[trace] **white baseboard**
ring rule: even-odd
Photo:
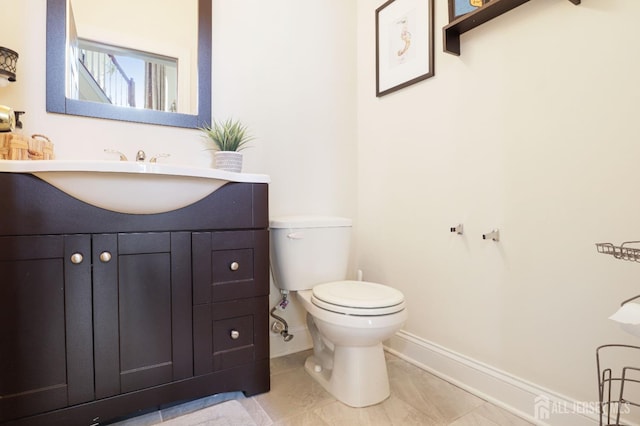
[[[598,409],[597,402],[579,402],[566,397],[458,353],[452,351],[404,331],[400,331],[385,343],[385,349],[410,363],[435,375],[536,425],[563,426],[592,426],[598,424]]]

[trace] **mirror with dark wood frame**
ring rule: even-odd
[[[46,98],[47,112],[152,124],[190,128],[201,127],[211,122],[211,60],[212,0],[198,0],[197,59],[197,112],[193,114],[128,107],[71,98],[67,96],[66,84],[67,80],[68,18],[67,0],[47,0],[47,25],[46,82],[47,91]],[[143,17],[139,21],[145,21]]]

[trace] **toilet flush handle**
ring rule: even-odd
[[[305,234],[297,232],[292,232],[288,234],[287,233],[287,238],[292,239],[303,239]]]

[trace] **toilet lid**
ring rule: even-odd
[[[383,285],[369,282],[357,281],[337,281],[315,285],[312,290],[312,302],[317,306],[335,312],[354,315],[384,315],[394,313],[404,309],[404,296],[399,290]]]

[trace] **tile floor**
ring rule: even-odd
[[[235,398],[245,409],[258,426],[269,426],[384,425],[392,425],[519,426],[531,424],[459,388],[392,355],[387,354],[391,391],[391,397],[378,405],[362,408],[351,408],[337,401],[309,376],[303,368],[304,360],[310,352],[306,351],[271,360],[271,392],[248,398],[237,392],[212,396],[121,422],[117,426],[140,426],[161,425],[165,421],[173,419],[173,424],[193,426],[179,421],[178,416]],[[207,426],[217,422],[206,422]]]

